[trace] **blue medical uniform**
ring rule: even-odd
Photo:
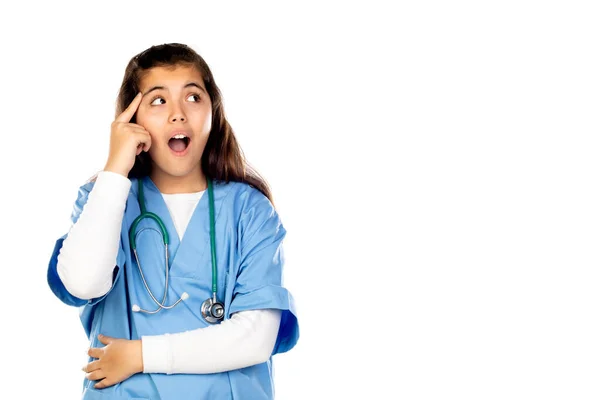
[[[83,300],[73,296],[65,288],[58,276],[56,267],[58,253],[68,233],[57,240],[48,268],[48,283],[54,294],[67,305],[79,307],[81,321],[92,347],[103,347],[96,337],[99,333],[116,338],[139,339],[144,335],[155,335],[180,332],[209,326],[201,314],[201,303],[212,295],[212,274],[208,192],[202,196],[180,241],[167,207],[160,192],[149,177],[142,178],[147,210],[156,214],[163,220],[169,235],[169,289],[166,304],[172,304],[186,291],[190,297],[170,310],[164,310],[152,315],[131,311],[132,305],[137,304],[143,309],[154,310],[156,306],[144,287],[129,240],[129,228],[140,212],[137,196],[138,182],[134,177],[127,200],[122,226],[120,246],[113,275],[113,284],[109,292],[100,298]],[[218,274],[218,298],[224,303],[226,320],[235,312],[254,309],[282,309],[281,322],[273,354],[287,352],[297,343],[299,330],[293,296],[282,284],[282,271],[284,260],[282,241],[287,233],[277,213],[266,196],[246,183],[214,181],[214,190],[216,233],[216,255]],[[268,362],[228,372],[209,374],[136,374],[119,384],[103,389],[94,389],[95,382],[84,378],[83,399],[89,400],[146,399],[178,400],[221,399],[273,399],[272,358]],[[138,227],[137,250],[146,280],[156,298],[162,301],[165,282],[165,257],[164,246],[155,221],[145,218]],[[94,183],[90,182],[80,187],[71,218],[73,223],[77,221]]]

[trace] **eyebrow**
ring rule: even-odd
[[[206,90],[200,86],[200,85],[195,82],[191,82],[182,87],[185,88],[183,89],[190,87],[195,87],[206,93]],[[163,90],[167,89],[163,86],[153,86],[147,91],[142,95],[145,96],[151,92],[155,90]]]

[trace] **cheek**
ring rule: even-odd
[[[136,114],[137,124],[145,127],[155,125],[159,117],[157,110],[149,108],[141,105]]]
[[[210,116],[205,120],[204,131],[207,133],[209,133],[212,127],[212,120]]]
[[[206,133],[210,132],[212,125],[212,112],[210,112],[204,116],[203,132],[207,132]]]

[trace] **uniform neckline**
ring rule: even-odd
[[[166,194],[161,192],[161,195],[164,196],[168,197],[187,198],[194,198],[198,197],[203,194],[206,190],[204,190],[199,192],[185,193],[180,193]]]

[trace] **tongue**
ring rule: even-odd
[[[169,142],[169,147],[173,150],[177,152],[180,152],[185,150],[186,148],[186,144],[184,140],[185,139],[171,139]]]

